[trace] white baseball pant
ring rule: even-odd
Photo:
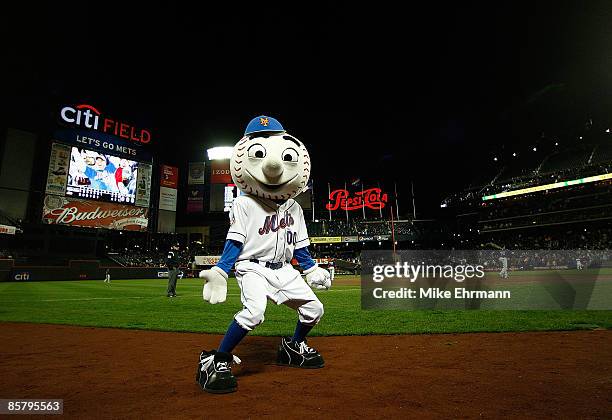
[[[285,264],[282,268],[275,270],[265,267],[257,263],[248,261],[241,261],[236,263],[236,278],[241,291],[241,301],[244,308],[235,315],[236,322],[243,328],[250,331],[263,322],[268,299],[279,305],[284,304],[298,311],[298,319],[304,324],[311,325],[317,324],[323,315],[324,311],[322,304],[312,290],[301,277],[300,273],[289,264]]]

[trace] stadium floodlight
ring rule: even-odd
[[[610,129],[609,128],[605,130],[606,133],[610,133]]]
[[[583,138],[583,136],[579,136],[579,139],[582,140]]]
[[[517,155],[515,151],[512,155],[514,157],[518,156]]]
[[[209,160],[226,160],[230,159],[233,151],[233,147],[223,146],[218,147],[214,147],[206,150]]]
[[[555,146],[558,146],[560,144],[557,142],[555,142]]]
[[[535,152],[537,151],[537,148],[535,147],[534,146],[532,150]]]
[[[495,156],[493,160],[497,162],[498,160],[497,156],[496,158]]]

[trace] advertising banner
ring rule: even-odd
[[[381,241],[387,241],[391,239],[391,235],[367,235],[363,236],[359,236],[359,240],[362,242]]]
[[[374,187],[370,188],[352,191],[345,189],[339,189],[329,192],[329,201],[325,208],[330,211],[334,211],[338,210],[349,211],[358,210],[367,208],[370,209],[379,210],[383,208],[387,205],[389,199],[388,194],[382,191],[381,188]]]
[[[196,265],[201,266],[214,265],[218,263],[221,257],[219,256],[194,256]]]
[[[191,162],[189,164],[188,185],[203,185],[205,182],[205,162]]]
[[[174,212],[176,211],[177,199],[178,175],[178,168],[171,166],[162,164],[160,167],[160,185],[159,208],[161,210],[165,210]]]
[[[176,189],[178,186],[178,168],[172,166],[166,165],[160,165],[160,187],[166,187]]]
[[[59,109],[57,114],[57,124],[61,127],[55,132],[54,136],[57,140],[69,143],[80,148],[93,149],[105,154],[117,155],[128,159],[140,161],[146,160],[150,161],[152,157],[151,151],[147,149],[154,141],[151,132],[148,128],[110,113],[96,104],[85,103],[66,104]]]
[[[143,163],[141,163],[138,170],[137,179],[136,198],[135,203],[137,206],[148,207],[150,203],[150,193],[151,183],[152,169],[152,165]]]
[[[215,160],[211,162],[211,184],[228,184],[233,183],[230,172],[230,160]]]
[[[177,203],[177,190],[173,188],[163,187],[163,185],[160,189],[159,205],[159,209],[171,211],[175,212]]]
[[[53,143],[51,150],[46,189],[46,194],[51,194],[64,195],[67,183],[67,177],[71,153],[71,147],[57,143]]]
[[[90,130],[80,129],[64,129],[57,129],[53,134],[54,139],[67,143],[77,147],[92,149],[102,153],[116,155],[125,158],[140,161],[152,161],[152,155],[151,151],[135,142],[120,138],[113,135]]]
[[[56,224],[60,225],[110,229],[140,231],[146,230],[148,225],[148,209],[131,205],[74,199],[65,197],[47,195],[44,200],[42,222],[48,224]]]
[[[341,243],[342,241],[342,237],[311,237],[310,240],[311,243]]]
[[[6,234],[15,235],[16,233],[16,227],[2,224],[0,224],[0,234]]]
[[[204,185],[194,185],[189,187],[189,194],[187,200],[187,213],[196,213],[203,212],[204,208],[203,204],[204,204]]]

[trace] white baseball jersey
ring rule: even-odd
[[[509,268],[508,267],[508,258],[506,257],[500,257],[499,259],[502,264],[502,268],[505,269]]]
[[[290,199],[280,205],[271,200],[246,195],[242,195],[235,198],[229,215],[230,219],[230,227],[226,238],[244,243],[238,261],[254,259],[265,262],[288,262],[292,259],[294,250],[310,245],[302,207],[294,200]]]
[[[243,328],[249,331],[263,322],[267,301],[271,300],[277,304],[299,301],[299,306],[290,306],[298,311],[298,318],[303,324],[313,325],[317,323],[323,314],[323,306],[311,289],[302,278],[299,272],[288,263],[274,270],[248,260],[256,259],[262,262],[288,262],[292,259],[294,250],[308,246],[309,242],[303,211],[299,204],[292,199],[280,205],[271,200],[245,195],[235,197],[230,214],[230,227],[226,238],[244,243],[235,265],[237,282],[241,290],[241,301],[244,308],[235,315],[236,322]]]

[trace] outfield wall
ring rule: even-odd
[[[108,269],[112,279],[137,279],[168,278],[167,268],[120,267],[106,267],[100,266],[99,261],[89,261],[77,260],[71,261],[69,266],[19,266],[15,267],[12,260],[0,260],[0,281],[55,281],[78,280],[103,280]],[[184,270],[186,273],[191,270]]]

